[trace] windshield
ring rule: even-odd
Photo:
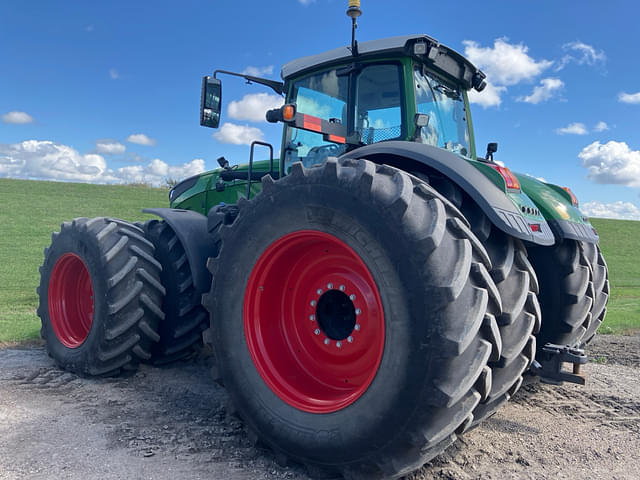
[[[419,140],[423,143],[435,146],[467,156],[469,152],[469,134],[464,103],[461,92],[426,72],[420,67],[415,67],[414,72],[414,79],[417,108],[418,113],[427,114],[429,118],[428,126],[422,128]]]
[[[352,115],[356,139],[359,144],[367,144],[399,138],[403,135],[402,119],[401,68],[397,63],[364,65],[354,77],[354,106],[350,112],[348,105],[349,75],[337,75],[336,69],[307,77],[294,83],[290,102],[296,103],[298,112],[320,118],[327,121],[348,126],[348,116]],[[306,166],[320,163],[330,156],[337,156],[345,152],[346,145],[326,141],[321,133],[291,127],[287,127],[285,139],[285,170],[294,162],[300,161]]]

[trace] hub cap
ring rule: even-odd
[[[84,261],[78,256],[72,253],[66,253],[58,259],[51,273],[48,291],[48,304],[50,320],[55,334],[59,341],[68,348],[77,348],[85,341],[91,328],[94,310],[94,294],[91,279]]]
[[[280,399],[299,410],[315,413],[330,413],[341,409],[353,403],[366,391],[375,376],[381,360],[384,346],[384,318],[381,299],[373,277],[360,257],[348,245],[332,235],[317,231],[305,230],[286,235],[271,244],[259,258],[249,278],[244,299],[244,330],[250,355],[263,380]]]

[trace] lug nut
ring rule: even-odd
[[[321,334],[320,333],[320,329],[315,328],[317,329],[314,330],[314,334],[317,335]]]
[[[328,283],[327,286],[327,288],[330,289],[328,290],[333,289],[333,283]]]
[[[330,343],[330,342],[329,338],[325,338],[324,343],[325,345],[329,345]]]
[[[347,339],[347,340],[349,343],[353,343],[354,339],[352,336],[348,336]]]
[[[336,347],[339,348],[343,347],[342,346],[342,342],[340,341],[339,341],[336,343]]]
[[[319,288],[316,293],[319,295],[323,294],[322,293],[322,289]]]
[[[340,285],[339,288],[340,291],[343,291],[347,288],[343,285]]]
[[[309,318],[311,321],[315,321],[315,314],[314,316],[313,314],[309,316]]]
[[[355,330],[358,331],[359,331],[361,327],[359,323],[358,325],[357,322],[354,327]]]
[[[316,302],[315,300],[311,300],[310,304],[313,308],[314,307],[316,306]]]
[[[356,297],[356,295],[355,294],[351,294],[349,297],[351,301],[355,301]]]
[[[355,311],[356,315],[360,315],[362,312],[360,308],[357,308]]]

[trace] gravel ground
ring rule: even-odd
[[[0,349],[0,479],[176,479],[308,479],[305,470],[297,465],[279,466],[270,451],[253,447],[243,430],[241,422],[227,415],[225,391],[210,381],[206,356],[163,368],[145,366],[128,378],[104,379],[84,379],[57,369],[40,347]],[[584,368],[587,378],[587,386],[567,385],[556,387],[536,383],[524,387],[508,405],[478,428],[468,433],[456,445],[408,478],[412,480],[441,479],[566,479],[638,479],[640,469],[640,335],[632,336],[598,336],[589,350],[592,362]]]

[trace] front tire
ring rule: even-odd
[[[218,257],[207,263],[214,279],[210,293],[202,298],[210,313],[214,348],[225,385],[239,413],[254,434],[281,454],[313,467],[337,471],[350,478],[397,478],[418,468],[453,442],[473,421],[472,411],[491,386],[486,363],[496,346],[483,327],[488,303],[500,304],[499,294],[487,271],[488,256],[458,211],[427,185],[401,171],[364,160],[327,160],[323,165],[306,169],[299,163],[292,166],[291,174],[276,182],[265,176],[261,195],[240,203],[239,213],[233,224],[221,227],[222,246]]]
[[[40,269],[39,303],[38,312],[42,322],[41,335],[45,339],[48,352],[60,367],[79,374],[92,375],[116,375],[120,370],[134,368],[139,362],[150,359],[152,346],[159,339],[158,326],[163,317],[160,306],[164,290],[159,279],[161,267],[153,257],[154,248],[137,226],[121,220],[98,217],[93,219],[81,218],[62,223],[60,233],[53,233],[51,246],[46,248],[44,262]]]

